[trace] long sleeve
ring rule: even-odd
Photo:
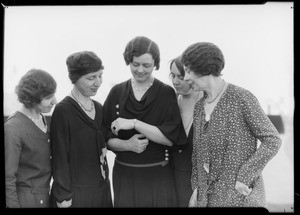
[[[172,88],[168,90],[166,98],[168,98],[169,102],[164,103],[168,104],[168,108],[167,113],[164,117],[164,121],[162,125],[157,126],[162,133],[172,142],[173,142],[174,146],[184,145],[187,144],[187,140],[182,122],[181,116],[176,97],[174,90]]]
[[[103,105],[103,117],[105,132],[105,138],[106,142],[111,138],[117,137],[111,132],[111,127],[110,129],[111,123],[114,119],[112,118],[113,114],[113,110],[114,112],[118,111],[116,107],[113,107],[113,102],[112,100],[117,98],[118,96],[115,92],[115,88],[116,87],[112,88],[107,97]]]
[[[241,104],[243,115],[246,122],[255,138],[259,139],[261,143],[256,151],[242,166],[239,171],[237,179],[249,186],[253,180],[260,174],[265,166],[277,153],[281,145],[281,140],[277,131],[275,127],[264,112],[255,96],[251,92],[246,92],[245,96]]]
[[[52,156],[53,176],[54,180],[53,187],[53,193],[56,198],[58,202],[62,202],[64,200],[68,200],[72,198],[71,185],[70,170],[69,163],[70,143],[69,136],[69,127],[67,119],[66,114],[63,109],[56,106],[56,107],[52,115],[50,131],[50,137],[52,149]]]
[[[6,193],[6,206],[10,208],[13,208],[20,207],[16,187],[19,162],[22,148],[20,139],[17,131],[18,129],[12,124],[6,124],[5,127],[5,171]]]

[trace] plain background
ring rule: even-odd
[[[275,2],[258,5],[191,5],[113,6],[18,6],[5,8],[4,35],[3,104],[4,115],[9,116],[21,107],[13,90],[22,76],[31,68],[37,68],[45,70],[52,74],[58,84],[56,96],[58,101],[62,100],[72,89],[72,85],[69,79],[65,60],[71,53],[86,50],[93,51],[102,59],[104,66],[103,83],[94,99],[103,104],[108,93],[112,86],[131,77],[130,69],[124,64],[123,53],[126,45],[134,36],[147,36],[158,44],[161,54],[161,62],[159,71],[154,70],[153,76],[172,86],[169,76],[169,61],[181,54],[186,47],[192,43],[204,41],[215,43],[222,50],[225,57],[225,67],[223,71],[223,77],[227,82],[235,84],[250,90],[258,99],[267,114],[282,115],[285,131],[282,135],[283,144],[279,152],[267,165],[263,172],[266,186],[268,206],[270,211],[294,211],[294,166],[293,147],[294,87],[294,48],[293,26],[294,6],[292,2]],[[111,170],[114,156],[111,152],[108,156]]]

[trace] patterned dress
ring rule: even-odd
[[[195,105],[194,114],[194,131],[192,161],[192,189],[198,189],[198,196],[197,207],[266,207],[264,185],[262,175],[262,171],[267,163],[276,155],[281,145],[281,141],[279,134],[274,126],[262,109],[256,97],[249,91],[229,83],[227,88],[212,112],[210,120],[206,122],[205,117],[204,107],[206,95]],[[250,194],[246,196],[239,193],[235,188],[236,181],[240,181],[253,189]],[[259,146],[258,139],[261,143]]]

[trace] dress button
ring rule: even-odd
[[[165,152],[167,153],[168,151],[166,148]]]
[[[167,161],[170,159],[167,157],[164,159]]]
[[[46,140],[49,142],[50,142],[50,139]]]
[[[119,115],[119,112],[117,110],[116,114]]]
[[[170,155],[167,153],[165,153],[165,156],[168,157]]]
[[[50,159],[52,159],[52,156],[50,156]]]
[[[43,200],[40,200],[40,204],[43,204]]]
[[[119,104],[117,104],[116,106],[117,110],[119,108]]]

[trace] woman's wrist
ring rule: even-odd
[[[136,127],[137,119],[133,119],[132,122],[133,120],[133,129],[137,128]]]

